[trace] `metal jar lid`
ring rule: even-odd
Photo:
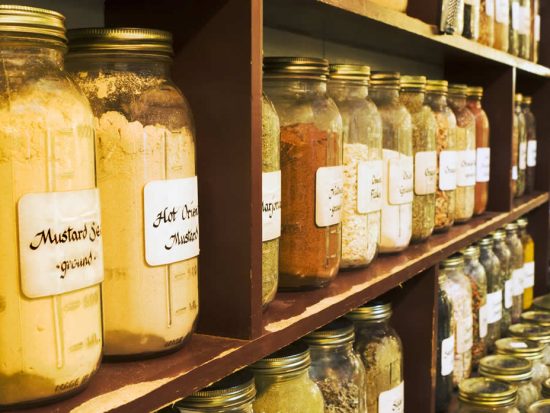
[[[400,85],[400,73],[392,71],[374,71],[371,76],[371,86],[376,88],[383,89],[398,89]]]
[[[425,76],[413,76],[405,75],[400,77],[400,87],[402,91],[408,91],[425,92],[427,80]]]
[[[550,294],[540,296],[534,299],[533,304],[533,308],[544,311],[550,311]]]
[[[392,310],[391,303],[384,302],[376,300],[368,303],[349,312],[345,317],[351,320],[356,321],[384,321],[390,319],[392,314]]]
[[[510,355],[534,361],[543,359],[543,355],[544,347],[540,344],[534,341],[517,337],[512,337],[508,338],[504,338],[500,339],[495,342],[496,354]]]
[[[449,95],[460,97],[466,97],[468,86],[465,84],[449,84],[448,91]]]
[[[515,94],[514,98],[514,102],[517,103],[522,103],[523,97],[523,95],[519,93],[517,94]]]
[[[264,57],[263,63],[264,77],[268,79],[280,78],[301,79],[308,79],[326,81],[329,71],[328,61],[322,58],[306,57],[296,57],[275,56],[271,57]]]
[[[550,400],[540,400],[530,405],[527,411],[527,413],[550,413]],[[544,395],[544,387],[543,389],[542,396],[545,397],[549,397]]]
[[[492,247],[493,245],[493,238],[490,236],[486,236],[479,241],[478,244],[481,247]]]
[[[512,233],[510,234],[517,233],[518,229],[519,229],[517,224],[515,223],[507,223],[504,228],[507,234],[508,233]]]
[[[468,97],[474,97],[479,98],[483,97],[484,90],[483,87],[477,86],[468,86],[467,89],[466,93]]]
[[[254,377],[250,371],[242,370],[229,376],[206,388],[194,393],[188,397],[176,403],[175,408],[195,408],[199,409],[222,408],[235,408],[251,402],[254,400],[256,393],[254,382]]]
[[[364,85],[368,85],[370,76],[370,67],[365,65],[345,64],[330,64],[329,69],[329,80],[342,81],[356,83]]]
[[[532,102],[532,97],[530,96],[523,96],[522,103],[527,104],[525,105],[530,105]]]
[[[69,30],[67,34],[69,39],[69,54],[85,54],[108,53],[138,53],[144,55],[156,55],[168,57],[173,56],[172,37],[171,33],[160,30],[140,28],[83,28],[77,29]]]
[[[461,251],[464,257],[472,259],[476,259],[479,258],[480,254],[480,250],[478,245],[474,244],[472,244]]]
[[[427,80],[426,87],[426,91],[429,92],[435,92],[440,93],[447,94],[448,90],[448,82],[445,80]]]
[[[521,321],[527,323],[532,323],[546,327],[550,327],[550,312],[532,310],[534,311],[529,311],[522,313],[521,317]]]
[[[292,376],[308,369],[311,363],[309,349],[305,343],[301,342],[296,342],[262,359],[251,365],[250,367],[254,374],[258,374],[264,376]]]
[[[445,269],[448,268],[454,268],[464,264],[464,258],[462,254],[457,253],[445,259],[440,263],[440,267]]]
[[[492,233],[492,236],[494,240],[502,240],[506,239],[506,234],[505,230],[501,228],[497,230]]]
[[[548,378],[542,383],[541,392],[542,397],[550,399],[550,378]]]
[[[485,377],[478,377],[464,380],[459,384],[459,400],[469,405],[483,407],[509,407],[515,405],[517,396],[517,387],[511,384]]]
[[[528,224],[528,221],[527,217],[522,217],[517,220],[516,219],[516,223],[520,229],[524,229],[526,228]]]
[[[308,345],[312,347],[333,347],[353,342],[355,337],[354,326],[350,320],[344,318],[340,318],[309,334],[302,339]]]
[[[538,342],[542,344],[546,344],[550,343],[550,327],[542,326],[537,324],[525,323],[519,323],[510,326],[509,331],[510,335],[516,337],[521,337]]]
[[[0,34],[3,41],[16,40],[41,40],[48,41],[57,46],[65,47],[67,42],[65,25],[64,24],[65,17],[60,13],[47,9],[15,5],[0,5]]]
[[[524,358],[521,358],[508,355],[492,355],[481,358],[479,365],[479,371],[480,375],[498,380],[515,383],[525,381],[531,379],[532,375],[532,362]]]

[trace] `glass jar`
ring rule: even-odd
[[[96,166],[98,186],[101,194],[103,235],[105,248],[105,280],[102,291],[105,350],[107,356],[127,357],[147,356],[180,348],[192,334],[198,314],[198,283],[199,221],[194,128],[191,110],[183,95],[170,78],[172,36],[166,32],[144,29],[97,29],[69,30],[70,49],[66,65],[89,100],[95,117],[96,131]],[[188,220],[175,219],[180,204]],[[189,235],[189,242],[185,242],[183,233]],[[182,234],[180,238],[172,237],[177,233]]]
[[[514,115],[515,123],[514,128],[517,128],[516,137],[517,135],[517,143],[513,141],[513,153],[516,157],[517,173],[515,191],[515,197],[519,197],[524,196],[526,180],[527,156],[527,142],[525,117],[521,108],[521,105],[523,97],[521,94],[515,94],[515,104]]]
[[[335,103],[327,94],[328,63],[325,59],[292,57],[265,57],[264,62],[264,90],[274,104],[280,119],[281,131],[282,209],[282,229],[280,241],[279,276],[279,287],[283,289],[294,289],[315,288],[327,285],[336,275],[340,264],[341,246],[341,212],[343,185],[342,148],[342,119]]]
[[[358,354],[354,352],[353,345],[355,336],[353,323],[346,319],[339,319],[311,333],[304,338],[305,343],[309,345],[311,360],[310,375],[322,392],[325,400],[325,411],[330,411],[350,413],[361,413],[366,411],[366,377],[365,368]]]
[[[519,17],[518,40],[518,53],[521,58],[527,59],[531,59],[531,14],[532,13],[531,6],[531,0],[519,0]]]
[[[53,11],[29,7],[0,5],[0,38],[3,68],[0,77],[0,189],[0,268],[2,275],[0,293],[0,410],[17,405],[43,402],[65,397],[84,388],[98,368],[102,350],[102,335],[100,297],[100,284],[103,278],[102,230],[100,226],[100,208],[94,164],[93,116],[86,98],[63,69],[66,44],[64,17]],[[72,244],[59,243],[58,239],[71,237]]]
[[[465,223],[473,216],[475,200],[476,168],[476,123],[475,118],[466,105],[466,99],[467,85],[449,85],[449,105],[456,117],[457,122],[456,137],[457,159],[457,180],[455,214],[455,223]]]
[[[508,355],[529,360],[533,363],[533,372],[532,381],[540,391],[542,384],[550,375],[550,370],[543,361],[543,353],[544,347],[536,342],[533,341],[515,337],[498,339],[495,345],[496,349],[496,354],[501,354]]]
[[[510,0],[510,6],[509,10],[510,16],[509,20],[511,24],[509,26],[509,42],[508,53],[517,56],[519,55],[519,41],[520,19],[520,0]]]
[[[531,323],[518,323],[509,327],[509,334],[514,337],[520,337],[534,341],[544,346],[543,355],[543,360],[546,365],[550,365],[550,326]]]
[[[494,43],[493,47],[500,50],[507,52],[509,48],[509,38],[510,16],[510,0],[495,0],[495,26],[494,30],[495,34]]]
[[[476,41],[478,40],[480,33],[480,0],[464,0],[464,27],[462,33],[463,36],[469,39]]]
[[[344,185],[342,215],[342,249],[341,268],[350,268],[366,266],[375,258],[379,244],[382,200],[382,133],[381,118],[375,105],[368,97],[368,83],[371,69],[367,66],[351,65],[331,65],[328,92],[337,105],[343,120],[343,145]]]
[[[451,302],[445,290],[438,288],[438,318],[437,341],[437,362],[436,385],[436,413],[442,413],[446,412],[453,395],[453,390],[452,373],[454,366],[454,352],[455,338],[453,334],[457,327],[453,325],[454,320],[452,310],[453,310]]]
[[[486,377],[506,382],[517,387],[517,407],[520,412],[524,412],[531,404],[538,400],[539,396],[539,390],[536,385],[532,382],[532,371],[533,365],[531,361],[523,358],[519,358],[508,355],[493,355],[482,358],[480,362],[479,371],[480,375]]]
[[[441,11],[440,28],[441,32],[451,35],[454,34],[461,35],[464,29],[464,4],[465,0],[442,0],[441,5]]]
[[[510,251],[511,255],[510,265],[512,277],[512,323],[516,323],[519,322],[523,308],[524,282],[524,273],[523,269],[524,261],[524,255],[523,246],[518,234],[518,226],[514,223],[510,223],[505,226],[506,234],[507,234],[506,243]]]
[[[472,370],[473,321],[472,302],[472,293],[470,280],[464,273],[464,260],[461,254],[456,254],[442,261],[440,265],[439,285],[447,294],[451,302],[453,311],[453,324],[454,328],[453,335],[455,338],[455,349],[453,375],[453,383],[456,387],[463,380],[469,377]]]
[[[354,322],[356,335],[355,350],[360,356],[366,368],[366,382],[367,412],[379,412],[379,406],[393,405],[397,411],[404,412],[403,350],[401,340],[389,323],[392,313],[391,304],[378,301],[374,301],[358,308],[347,314],[346,317]]]
[[[550,400],[541,400],[532,404],[527,411],[527,413],[550,413]]]
[[[494,348],[494,344],[501,336],[502,302],[502,287],[500,277],[501,272],[500,267],[500,263],[493,251],[493,238],[489,236],[484,238],[479,242],[480,252],[479,261],[485,270],[487,282],[487,336],[486,338],[488,351],[491,352]]]
[[[256,392],[253,375],[248,371],[242,370],[229,376],[206,388],[196,392],[184,399],[178,402],[174,406],[173,411],[181,413],[253,413],[252,405],[255,397]]]
[[[309,372],[310,362],[310,353],[306,344],[298,342],[290,345],[251,365],[251,369],[254,375],[257,393],[253,406],[254,413],[271,413],[290,412],[313,413],[324,413],[324,405],[323,394],[317,385],[311,378]]]
[[[435,221],[435,194],[437,182],[437,168],[436,135],[437,124],[433,113],[429,106],[425,105],[425,94],[426,78],[422,76],[401,76],[401,86],[400,99],[412,117],[412,134],[414,158],[414,190],[412,236],[412,242],[420,242],[426,240],[433,232]]]
[[[540,0],[533,0],[533,7],[531,15],[532,21],[531,48],[531,60],[537,63],[539,60],[540,38],[541,34],[541,29],[540,25],[541,20],[540,11]]]
[[[426,102],[431,108],[434,113],[437,122],[436,139],[436,148],[438,159],[436,202],[435,211],[435,224],[434,229],[438,232],[446,231],[453,225],[455,218],[455,214],[457,159],[456,133],[457,127],[456,122],[456,118],[452,110],[447,106],[447,97],[448,85],[447,81],[441,80],[428,80],[426,89],[427,91]]]
[[[502,228],[492,233],[494,243],[493,246],[493,251],[499,260],[500,268],[500,283],[503,293],[503,301],[501,325],[501,335],[503,336],[507,335],[508,329],[511,324],[513,298],[513,287],[510,264],[511,258],[511,253],[506,243],[506,233]]]
[[[526,177],[526,186],[525,190],[528,194],[533,192],[535,189],[535,176],[537,157],[537,143],[536,120],[534,115],[531,110],[532,97],[528,96],[523,96],[522,103],[522,109],[525,121],[525,128],[527,143]]]
[[[517,390],[516,386],[500,381],[484,377],[477,377],[464,380],[459,387],[459,406],[458,413],[519,413],[516,402],[517,396]]]
[[[467,92],[467,108],[471,111],[475,118],[476,140],[476,176],[475,193],[474,214],[478,215],[484,213],[487,207],[490,175],[490,131],[488,118],[481,104],[481,100],[483,96],[483,87],[468,87]]]
[[[480,35],[478,41],[482,44],[492,47],[494,43],[495,39],[495,0],[480,0]]]
[[[550,327],[550,313],[545,311],[540,311],[535,310],[531,311],[527,311],[521,314],[521,322],[526,323],[531,323],[547,327]]]
[[[523,286],[524,290],[523,301],[523,310],[529,309],[533,303],[535,278],[535,268],[534,253],[535,249],[534,240],[527,231],[528,221],[527,217],[523,217],[517,220],[517,224],[519,229],[519,236],[522,242],[524,255],[523,278]]]
[[[412,209],[414,186],[414,178],[412,132],[412,121],[411,116],[405,107],[399,100],[400,74],[395,72],[374,72],[371,78],[372,92],[372,98],[378,108],[382,121],[383,166],[383,206],[382,211],[380,252],[388,253],[401,251],[409,245],[412,234]]]
[[[280,127],[278,115],[271,101],[263,93],[262,98],[262,304],[264,308],[274,299],[278,285],[279,263],[279,239],[281,232],[281,198],[280,143]]]
[[[472,245],[461,251],[464,257],[464,274],[469,277],[471,285],[472,297],[473,328],[472,331],[473,336],[472,353],[472,364],[474,368],[478,365],[480,359],[485,356],[487,349],[487,343],[486,339],[487,335],[488,310],[487,301],[487,279],[485,270],[479,261],[480,255],[480,248],[476,245]]]

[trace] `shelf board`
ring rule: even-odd
[[[481,64],[500,64],[517,68],[521,71],[536,76],[550,78],[550,68],[525,60],[465,38],[461,36],[441,35],[436,27],[403,13],[392,10],[365,0],[265,0],[264,24],[270,27],[301,33],[324,39],[386,52],[429,63],[436,63],[442,58],[460,58],[461,63],[475,62]]]
[[[451,228],[449,232],[432,236],[427,242],[411,246],[400,254],[379,256],[369,268],[341,273],[327,288],[299,293],[279,293],[264,315],[264,333],[256,339],[248,341],[196,334],[183,350],[157,359],[119,363],[104,363],[86,390],[72,398],[45,407],[23,410],[28,413],[90,413],[152,411],[183,397],[269,354],[364,303],[404,283],[425,269],[435,265],[445,257],[488,234],[492,231],[528,212],[548,202],[548,193],[539,193],[518,200],[512,211],[504,213],[489,212],[473,219],[469,223]]]

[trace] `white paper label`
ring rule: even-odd
[[[534,30],[535,40],[536,42],[540,42],[540,32],[541,34],[540,26],[541,28],[540,23],[541,19],[540,15],[536,15],[534,21]]]
[[[490,178],[490,147],[485,147],[483,148],[478,148],[476,155],[476,182],[489,182]]]
[[[145,248],[146,262],[152,266],[164,265],[185,260],[199,255],[199,213],[197,176],[189,178],[151,181],[144,186],[144,208]]]
[[[505,24],[509,24],[509,0],[495,0],[496,2],[496,20],[498,23]]]
[[[504,297],[504,308],[508,309],[512,307],[513,288],[513,284],[512,280],[507,280],[506,282],[505,280]]]
[[[535,140],[529,140],[527,144],[527,165],[528,167],[532,167],[536,166],[537,156],[537,141]]]
[[[341,222],[342,197],[343,191],[343,177],[344,175],[342,166],[334,166],[330,167],[322,167],[317,170],[316,177],[316,225],[320,227],[325,227],[337,224]]]
[[[527,143],[525,142],[521,142],[519,146],[519,168],[520,170],[524,170],[526,169],[527,159]]]
[[[523,286],[524,284],[524,275],[523,268],[519,269],[516,269],[512,271],[512,295],[514,296],[518,296],[523,294],[524,290]]]
[[[281,234],[281,170],[277,171],[262,173],[262,241],[264,242],[279,238]]]
[[[530,6],[520,6],[519,9],[519,26],[518,30],[519,34],[524,35],[529,35],[531,30],[531,23]]]
[[[517,180],[518,178],[518,168],[517,166],[513,166],[512,169],[512,180]]]
[[[465,187],[474,186],[476,182],[476,150],[465,150],[458,152],[458,164],[457,185],[461,187]]]
[[[479,336],[480,338],[484,338],[487,334],[488,314],[488,309],[487,305],[485,305],[479,308]]]
[[[533,262],[528,262],[524,264],[524,288],[530,288],[534,286],[535,282],[535,263]]]
[[[391,159],[389,162],[389,179],[388,186],[389,196],[388,200],[391,205],[398,205],[412,203],[413,199],[414,174],[413,165],[413,157],[401,155],[400,159]]]
[[[454,351],[455,339],[453,334],[451,336],[443,340],[441,344],[441,376],[447,376],[453,372],[454,366]]]
[[[415,156],[415,195],[426,195],[435,193],[437,182],[437,153],[433,151],[431,152],[417,152]]]
[[[102,247],[99,190],[96,189],[74,191],[26,194],[20,199],[18,205],[20,269],[22,290],[27,297],[36,298],[61,294],[98,284],[103,280],[103,252]]]
[[[486,0],[485,4],[487,17],[488,16],[490,17],[494,17],[495,12],[494,8],[495,8],[494,0]]]
[[[440,165],[439,178],[439,190],[452,190],[456,189],[457,179],[457,151],[441,151],[439,161]]]
[[[492,324],[501,320],[502,318],[502,290],[499,290],[492,293],[487,293],[487,323]]]
[[[358,165],[357,198],[357,209],[360,214],[367,213],[381,210],[382,206],[382,193],[383,187],[382,183],[383,163],[382,159],[377,161],[360,162]]]
[[[461,354],[471,349],[473,342],[473,318],[470,312],[469,316],[461,320],[461,322],[456,330],[457,332],[457,342],[456,344],[458,353]]]
[[[378,413],[404,413],[404,382],[401,382],[399,385],[390,390],[380,393],[379,398],[378,409]]]
[[[526,343],[522,342],[512,342],[508,344],[510,345],[509,346],[513,348],[521,349],[528,348],[528,345]]]
[[[512,5],[512,27],[514,31],[518,31],[520,28],[520,6],[518,2],[513,0]]]

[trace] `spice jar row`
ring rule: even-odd
[[[512,192],[516,198],[533,192],[535,188],[535,170],[537,158],[537,145],[536,120],[531,108],[532,98],[521,94],[516,94],[514,100],[513,130],[512,141],[512,161],[511,182]]]
[[[460,35],[486,45],[522,58],[538,62],[539,58],[540,38],[541,31],[540,0],[442,0],[442,10],[440,28],[443,33]]]
[[[390,302],[373,301],[348,313],[345,317],[334,321],[322,328],[311,333],[299,341],[253,364],[248,368],[225,379],[178,402],[163,411],[187,413],[196,412],[235,412],[274,413],[289,412],[312,413],[345,413],[384,412],[392,405],[392,412],[404,413],[403,353],[401,340],[389,323],[392,312]]]

